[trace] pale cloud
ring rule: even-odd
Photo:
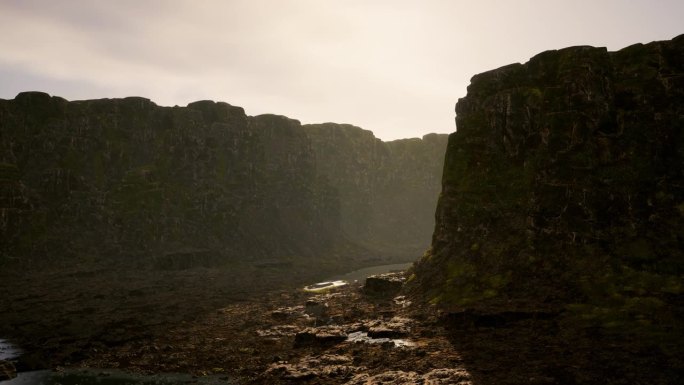
[[[72,99],[143,95],[162,105],[183,105],[198,99],[220,100],[244,107],[249,114],[278,113],[309,123],[328,121],[355,124],[371,130],[384,139],[419,136],[429,132],[453,132],[453,104],[464,95],[471,75],[513,62],[522,62],[540,51],[580,44],[603,46],[615,50],[632,43],[668,39],[682,33],[680,15],[684,14],[682,1],[558,0],[482,1],[414,0],[197,0],[123,0],[115,1],[93,0],[0,0],[0,77],[0,98],[11,98],[24,89],[37,89]]]

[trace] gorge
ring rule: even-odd
[[[280,115],[247,116],[241,108],[207,100],[182,107],[160,107],[143,98],[67,102],[43,93],[22,93],[13,100],[0,101],[2,242],[0,337],[11,337],[29,352],[20,362],[21,368],[113,368],[142,373],[184,372],[231,383],[374,384],[677,384],[684,374],[684,135],[684,37],[636,45],[614,52],[585,45],[543,52],[530,59],[473,76],[467,95],[456,103],[456,131],[449,136],[430,134],[418,139],[383,142],[359,127],[330,123],[306,125]],[[369,292],[358,283],[313,293],[292,287],[353,268],[416,260],[411,270],[376,279],[404,285],[400,293]],[[411,342],[402,347],[391,343],[395,338]],[[367,343],[372,335],[389,343]]]
[[[220,102],[202,101],[183,107],[160,107],[145,98],[108,99],[71,102],[39,92],[26,92],[12,100],[0,101],[1,148],[0,169],[2,225],[0,229],[3,248],[0,263],[17,264],[83,263],[107,261],[116,264],[178,268],[248,262],[260,264],[332,256],[345,259],[386,258],[407,262],[427,247],[432,230],[432,212],[439,187],[446,135],[429,134],[422,139],[399,140],[385,143],[358,127],[330,123],[302,126],[298,121],[277,115],[246,116],[243,109]]]

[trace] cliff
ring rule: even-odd
[[[446,311],[446,322],[454,334],[453,341],[473,371],[493,365],[497,370],[478,373],[480,383],[519,383],[536,380],[546,383],[680,383],[683,368],[684,306],[684,34],[672,40],[634,45],[615,52],[584,46],[540,53],[524,64],[514,64],[473,76],[466,96],[456,103],[456,132],[449,137],[432,247],[416,265],[410,280],[417,294]]]
[[[348,125],[326,123],[304,126],[312,141],[312,146],[315,154],[318,174],[330,182],[339,194],[340,202],[340,229],[346,237],[367,248],[380,251],[384,254],[413,259],[422,253],[429,245],[434,225],[434,209],[439,192],[443,161],[447,138],[447,134],[429,134],[420,139],[416,138],[384,142],[374,136],[372,132]]]
[[[385,153],[387,183],[378,179],[384,172],[372,169],[379,164],[363,162],[374,154],[362,141],[348,143],[342,139],[361,129],[342,127],[339,137],[322,140],[316,128],[302,126],[298,121],[275,115],[247,116],[242,108],[220,102],[200,101],[184,107],[161,107],[144,98],[69,101],[37,92],[26,92],[11,100],[0,100],[0,263],[65,264],[107,261],[129,265],[180,268],[240,263],[283,264],[300,257],[310,261],[359,259],[388,254],[371,243],[360,246],[360,237],[348,236],[342,229],[352,222],[356,227],[349,234],[383,230],[380,226],[351,218],[356,212],[375,212],[359,205],[378,201],[377,191],[391,186],[400,203],[412,204],[424,198],[396,186],[395,180],[416,181],[435,199],[437,194],[439,170],[405,166],[404,158],[414,156],[401,149],[393,159]],[[444,148],[429,152],[419,145],[413,148],[416,158],[426,157],[441,168]],[[420,221],[422,248],[428,247],[432,207]],[[360,183],[350,188],[365,189],[363,193],[347,190],[342,180],[360,180],[373,173],[373,185]],[[338,162],[357,162],[340,177],[336,173]],[[324,150],[344,147],[349,153],[321,157]],[[346,199],[350,195],[366,198],[375,197],[376,201]],[[372,137],[380,148],[393,148],[394,144],[386,144]],[[399,217],[398,228],[414,217]],[[394,206],[379,210],[389,217]],[[423,185],[422,181],[426,173],[434,176]],[[368,236],[383,239],[384,234]]]
[[[678,318],[673,309],[682,297],[684,222],[684,135],[684,35],[669,41],[633,45],[616,52],[586,46],[543,52],[524,64],[514,64],[474,76],[466,94],[456,105],[457,132],[450,134],[431,250],[417,265],[414,280],[431,301],[452,308],[521,308],[557,304],[580,314],[592,324],[669,324]]]
[[[133,259],[172,266],[176,264],[210,264],[233,258],[251,260],[294,253],[310,255],[328,249],[336,225],[337,211],[334,193],[313,178],[313,155],[298,122],[275,116],[247,117],[241,108],[208,101],[192,103],[186,108],[160,107],[146,99],[96,100],[72,102],[40,93],[22,93],[13,100],[0,102],[0,123],[2,127],[2,221],[3,257],[12,260],[32,259],[62,262],[70,257],[85,259]]]

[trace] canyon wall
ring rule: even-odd
[[[581,320],[602,325],[670,325],[677,320],[684,270],[684,134],[684,35],[669,41],[633,45],[616,52],[585,46],[543,52],[524,64],[514,64],[473,76],[467,95],[456,103],[456,132],[450,135],[444,166],[443,187],[439,201],[431,250],[417,265],[413,280],[430,301],[453,309],[474,308],[507,309],[559,305],[581,314]]]
[[[349,143],[343,139],[361,129],[344,126],[337,138],[323,139],[326,134],[292,119],[275,115],[247,116],[242,108],[205,100],[182,107],[161,107],[144,98],[69,101],[38,92],[26,92],[0,104],[0,263],[62,263],[111,261],[124,264],[173,268],[232,264],[237,261],[262,264],[285,263],[295,257],[313,261],[327,259],[363,259],[387,253],[383,246],[395,232],[378,224],[378,218],[389,218],[386,225],[396,229],[415,218],[395,206],[424,207],[423,195],[413,193],[416,188],[425,189],[435,202],[445,147],[420,145],[432,141],[408,140],[406,146],[380,142],[368,131],[369,141],[383,148],[386,171],[372,169],[380,164],[364,162],[375,155],[363,141]],[[422,214],[419,227],[409,222],[420,236],[406,238],[411,246],[420,238],[423,248],[428,247],[434,207]],[[431,159],[422,170],[405,163],[411,157]],[[328,149],[343,146],[350,152],[337,156],[321,156]],[[381,209],[354,206],[374,202],[386,204]],[[350,180],[361,181],[372,173],[373,183],[346,184]],[[349,217],[360,212],[370,212],[372,217],[359,219]],[[393,195],[394,204],[383,201],[383,194]],[[367,189],[357,193],[346,188]],[[387,181],[379,180],[384,171]]]
[[[384,142],[374,137],[373,133],[354,126],[327,123],[304,126],[311,138],[319,174],[325,177],[339,193],[340,201],[341,232],[356,243],[371,249],[411,260],[422,254],[429,244],[434,226],[434,212],[441,184],[442,167],[447,138],[447,134],[429,134],[420,139],[416,138]]]

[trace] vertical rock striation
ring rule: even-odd
[[[681,300],[684,250],[684,35],[668,41],[634,45],[612,53],[603,48],[581,46],[541,53],[524,64],[513,64],[472,77],[467,96],[457,102],[457,131],[450,136],[445,159],[443,185],[436,215],[436,225],[431,250],[416,267],[416,280],[432,301],[454,307],[520,307],[544,304],[568,304],[583,315],[583,319],[600,324],[670,324],[677,318],[672,305]]]
[[[340,204],[341,230],[348,239],[371,250],[376,250],[384,254],[414,259],[428,247],[434,224],[434,209],[439,192],[443,161],[447,138],[447,134],[429,134],[420,138],[406,139],[384,142],[374,136],[372,132],[354,126],[328,123],[303,126],[310,136],[315,154],[318,174],[327,180],[339,193]]]
[[[107,99],[70,102],[41,92],[26,92],[0,104],[0,263],[72,264],[76,261],[113,261],[123,264],[175,268],[243,262],[260,264],[297,258],[309,260],[337,259],[342,264],[345,258],[365,259],[410,247],[414,254],[428,246],[433,222],[433,203],[437,195],[446,135],[385,143],[356,127],[338,125],[302,126],[298,121],[275,115],[247,116],[242,108],[220,102],[198,101],[183,107],[161,107],[144,98]]]
[[[11,261],[24,259],[62,261],[70,257],[150,262],[168,266],[176,264],[212,264],[228,260],[256,260],[274,256],[303,255],[311,257],[330,248],[338,220],[337,200],[333,191],[314,177],[314,157],[307,138],[297,121],[275,116],[247,117],[242,108],[209,101],[192,102],[188,107],[160,107],[144,98],[133,98],[69,102],[43,93],[20,93],[14,100],[0,101],[1,149],[0,168],[2,257]]]

